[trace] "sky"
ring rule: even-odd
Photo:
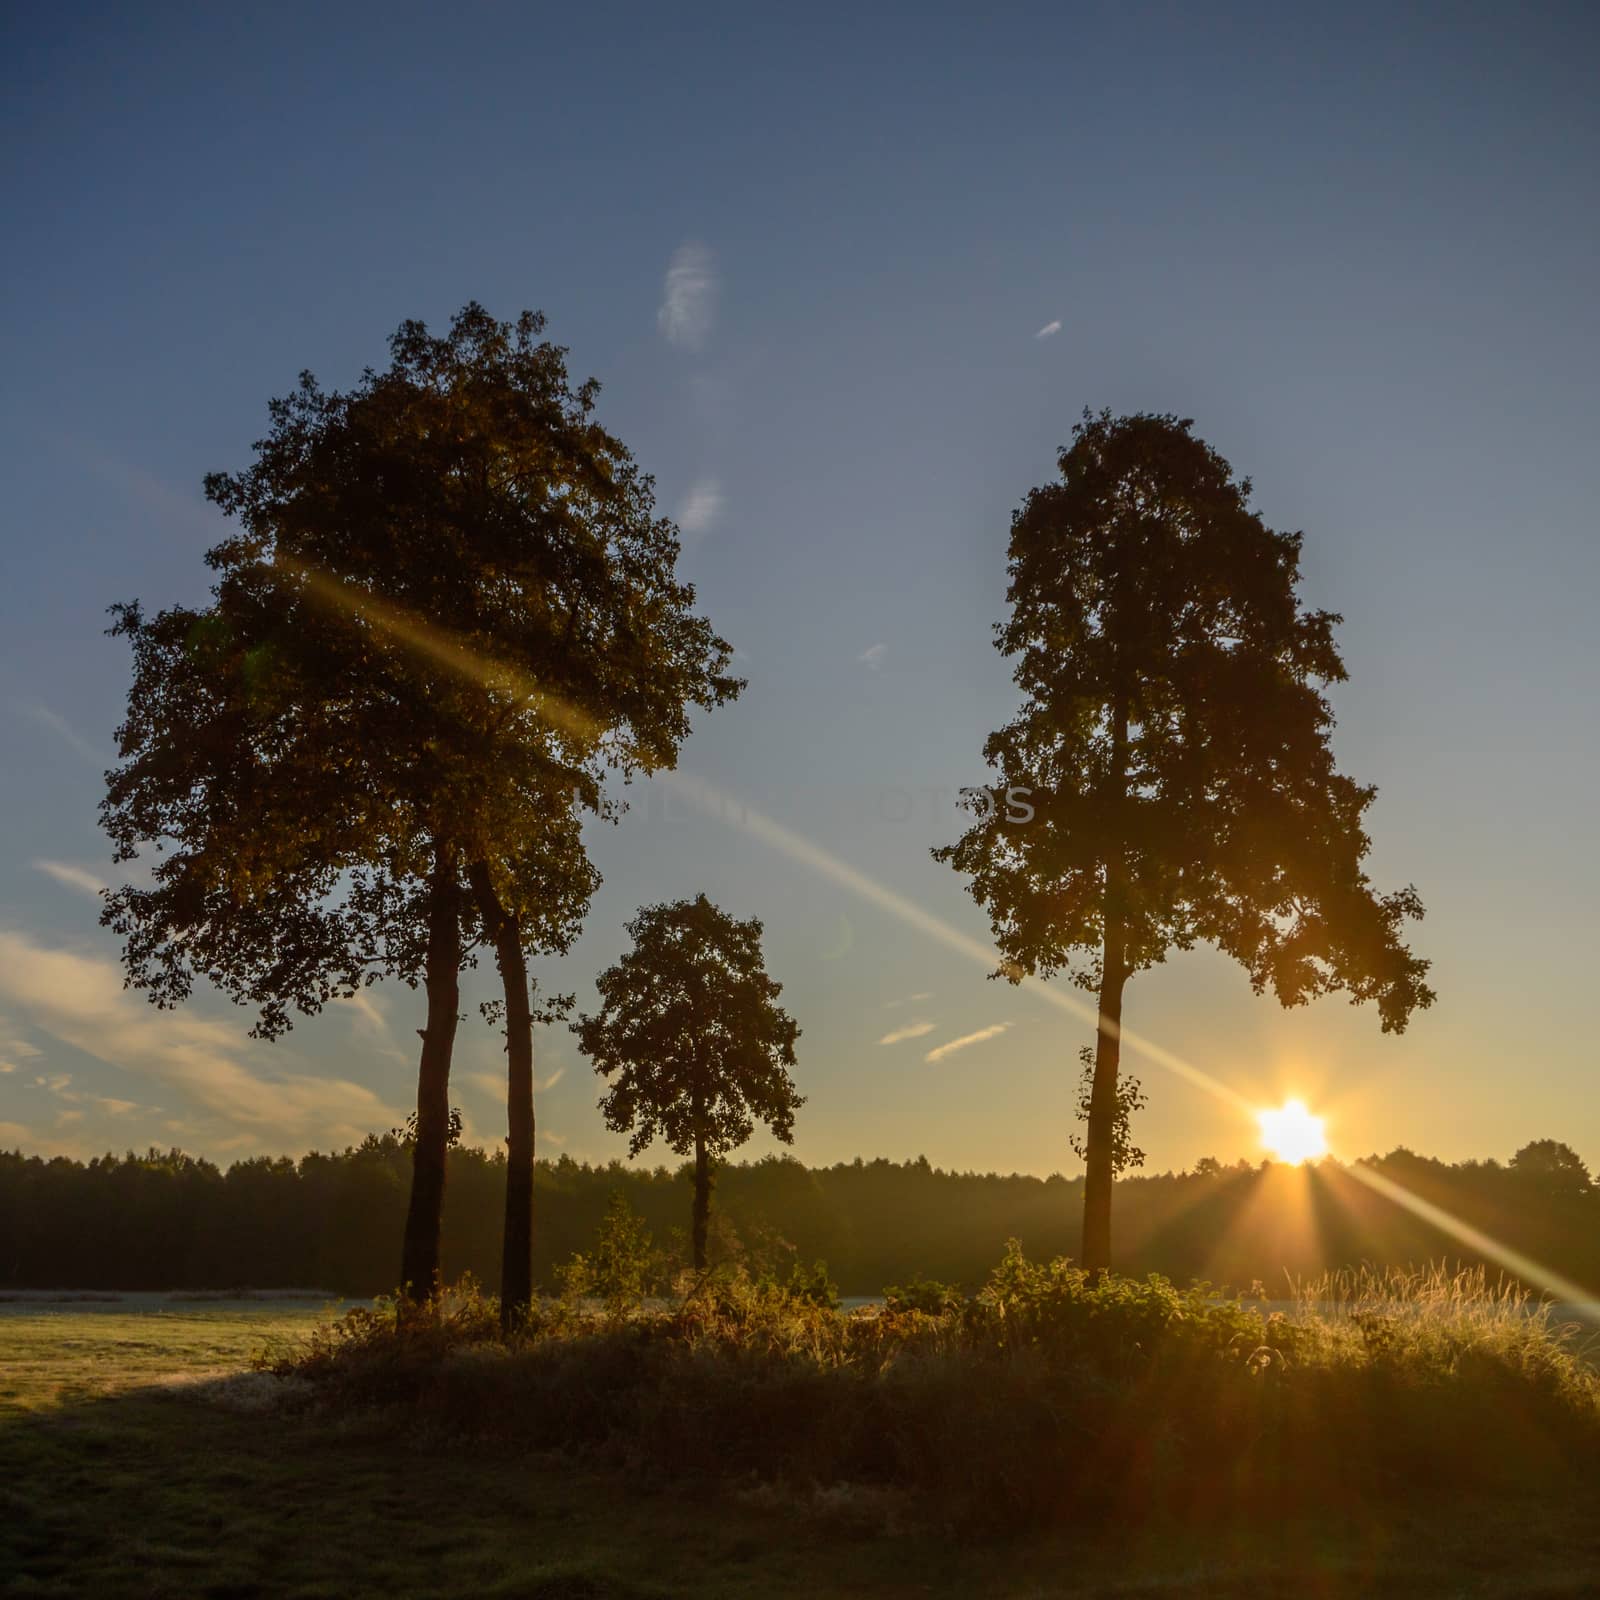
[[[1585,6],[504,7],[8,7],[0,24],[5,378],[0,403],[0,1146],[74,1155],[173,1144],[217,1159],[335,1147],[399,1123],[413,1097],[421,995],[383,985],[266,1045],[247,1039],[250,1017],[211,992],[165,1014],[127,991],[94,897],[115,873],[95,814],[129,683],[127,648],[103,633],[112,602],[200,602],[221,522],[200,494],[206,471],[239,468],[301,368],[348,386],[405,317],[440,325],[470,298],[505,318],[538,307],[684,530],[683,567],[750,684],[737,704],[697,720],[676,786],[634,785],[628,817],[590,836],[604,882],[573,952],[538,975],[586,1005],[639,905],[699,893],[764,924],[768,964],[801,1028],[795,1153],[808,1162],[923,1155],[945,1168],[1070,1173],[1078,1049],[1093,1033],[1080,1011],[988,978],[986,917],[928,848],[956,836],[955,790],[984,780],[980,746],[1018,701],[991,632],[1003,614],[1008,519],[1088,407],[1176,412],[1250,478],[1267,523],[1305,531],[1303,600],[1345,614],[1335,751],[1345,771],[1377,786],[1370,870],[1382,890],[1414,882],[1429,911],[1414,933],[1439,999],[1399,1038],[1336,997],[1287,1013],[1216,952],[1182,954],[1129,984],[1127,1026],[1228,1093],[1131,1051],[1149,1101],[1136,1132],[1153,1171],[1262,1153],[1248,1107],[1304,1098],[1343,1157],[1404,1145],[1449,1159],[1508,1155],[1533,1137],[1560,1137],[1600,1164],[1593,992],[1600,566],[1596,276],[1600,118],[1591,78],[1600,26]],[[564,1030],[536,1042],[541,1153],[603,1160],[626,1152],[595,1109],[600,1085]],[[503,1051],[474,1008],[492,973],[471,978],[452,1091],[475,1142],[503,1136]],[[709,813],[692,799],[701,782],[744,803]]]

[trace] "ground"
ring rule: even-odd
[[[712,1490],[597,1476],[539,1455],[494,1455],[396,1432],[370,1419],[334,1423],[253,1410],[252,1380],[206,1381],[241,1371],[265,1340],[304,1328],[318,1307],[155,1302],[133,1305],[0,1305],[0,1594],[77,1596],[528,1597],[543,1600],[629,1600],[673,1596],[820,1596],[1147,1597],[1600,1596],[1600,1523],[1592,1485],[1580,1486],[1572,1503],[1455,1507],[1419,1503],[1358,1522],[1100,1533],[977,1542],[914,1526],[869,1496],[831,1495],[809,1502],[754,1490]]]

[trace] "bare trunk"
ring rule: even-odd
[[[1122,996],[1125,980],[1120,949],[1113,949],[1109,935],[1104,953],[1094,1069],[1086,1143],[1082,1261],[1097,1282],[1111,1266],[1111,1212],[1114,1175],[1114,1144],[1120,1050]]]
[[[1121,847],[1123,835],[1119,818],[1114,827],[1114,842],[1108,852],[1104,883],[1102,960],[1094,1070],[1087,1130],[1082,1261],[1096,1283],[1111,1267],[1111,1219],[1123,991],[1127,976],[1125,938],[1126,867]],[[1128,714],[1126,700],[1119,698],[1112,708],[1112,802],[1119,813],[1126,798],[1128,747]]]
[[[696,1271],[703,1271],[707,1264],[707,1240],[711,1190],[711,1179],[709,1159],[703,1140],[697,1136],[692,1223],[693,1260]]]
[[[458,892],[454,857],[448,847],[440,846],[430,885],[428,912],[429,929],[424,979],[427,998],[427,1016],[419,1068],[416,1140],[413,1153],[413,1178],[402,1253],[401,1280],[403,1293],[414,1305],[428,1302],[438,1289],[441,1233],[449,1127],[449,1076],[459,1008],[459,971],[462,957]]]
[[[507,1184],[504,1221],[501,1287],[501,1323],[504,1332],[512,1332],[526,1321],[532,1301],[533,1186],[535,1147],[532,1016],[529,983],[519,918],[503,910],[485,863],[477,862],[468,872],[483,920],[493,940],[504,993],[508,1068]]]

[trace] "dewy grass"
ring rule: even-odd
[[[469,1287],[422,1317],[400,1318],[392,1305],[353,1313],[263,1364],[308,1380],[304,1404],[400,1408],[438,1438],[552,1449],[655,1476],[757,1479],[808,1490],[850,1483],[902,1491],[940,1520],[1036,1525],[1104,1516],[1272,1514],[1405,1493],[1535,1486],[1600,1470],[1600,1380],[1573,1336],[1528,1299],[1470,1273],[1348,1274],[1306,1285],[1288,1314],[1157,1278],[1092,1280],[1068,1262],[1030,1263],[1014,1244],[977,1296],[941,1295],[924,1311],[902,1297],[885,1307],[848,1314],[737,1275],[709,1276],[668,1307],[595,1315],[569,1302],[542,1306],[516,1340],[500,1339],[493,1304]]]

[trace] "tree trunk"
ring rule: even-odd
[[[424,978],[428,1007],[419,1068],[416,1139],[413,1154],[413,1177],[403,1245],[401,1281],[403,1295],[415,1305],[427,1303],[438,1290],[441,1230],[449,1130],[449,1076],[459,1008],[459,973],[461,962],[460,908],[455,861],[449,847],[439,846],[429,891],[427,952]]]
[[[1118,931],[1115,948],[1109,931],[1105,942],[1094,1070],[1086,1144],[1082,1262],[1097,1282],[1111,1266],[1111,1211],[1114,1174],[1114,1147],[1120,1048],[1120,1026],[1125,975]]]
[[[501,1321],[503,1332],[512,1333],[526,1321],[532,1302],[533,1189],[535,1146],[532,1015],[529,982],[519,919],[501,906],[485,862],[473,863],[469,876],[483,921],[493,940],[504,993],[508,1066],[508,1156],[501,1281]]]
[[[1103,905],[1102,969],[1099,996],[1095,1058],[1087,1132],[1082,1258],[1093,1282],[1098,1282],[1111,1266],[1111,1218],[1123,991],[1127,975],[1125,941],[1126,864],[1119,844],[1114,843],[1107,856]],[[1111,799],[1115,813],[1120,813],[1126,800],[1128,749],[1128,714],[1126,698],[1119,696],[1112,707]],[[1124,837],[1120,814],[1112,828],[1119,843]]]
[[[703,1271],[707,1264],[707,1237],[712,1183],[709,1160],[703,1139],[697,1136],[692,1222],[693,1262],[696,1271]]]

